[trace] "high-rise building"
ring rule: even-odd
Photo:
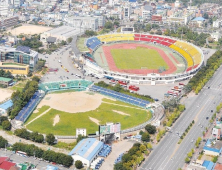
[[[131,6],[129,5],[125,6],[123,8],[123,19],[130,19],[131,10]]]

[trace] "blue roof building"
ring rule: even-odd
[[[5,102],[0,105],[0,115],[3,114],[7,113],[7,111],[11,106],[12,108],[13,104],[12,100],[9,100]]]
[[[51,165],[47,165],[47,169],[45,170],[58,170],[58,167],[53,166]]]
[[[206,167],[207,170],[213,170],[214,168],[214,163],[210,161],[205,160],[202,165],[202,166]]]
[[[222,153],[222,148],[219,149],[207,147],[208,146],[204,146],[204,148],[203,149],[205,154],[208,155],[216,156],[220,155],[221,151]]]
[[[197,17],[192,20],[193,21],[204,21],[206,20],[202,17]]]
[[[69,154],[69,155],[73,157],[74,161],[80,160],[81,162],[82,160],[83,165],[89,167],[92,161],[96,158],[98,154],[101,150],[102,149],[104,144],[96,139],[94,138],[88,138],[81,140],[73,149]]]

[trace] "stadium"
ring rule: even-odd
[[[84,128],[87,130],[87,134],[93,134],[99,130],[99,125],[103,125],[108,122],[121,123],[121,133],[125,133],[137,130],[142,128],[149,122],[153,120],[153,115],[152,117],[153,109],[149,107],[151,103],[148,101],[107,89],[95,85],[90,81],[77,79],[75,80],[69,80],[54,82],[47,82],[39,84],[39,89],[29,101],[12,121],[12,126],[16,129],[25,127],[29,130],[45,134],[52,133],[59,136],[76,136],[76,128]]]
[[[85,68],[84,68],[87,74],[93,74],[99,77],[105,77],[128,81],[135,84],[150,84],[154,85],[156,84],[171,83],[188,79],[192,77],[202,66],[204,60],[203,53],[200,48],[190,43],[170,37],[149,34],[127,33],[117,33],[113,34],[109,34],[88,38],[85,43],[91,53],[84,54]]]

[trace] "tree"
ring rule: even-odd
[[[149,133],[145,132],[142,134],[142,136],[141,140],[144,142],[149,142],[150,141],[150,137]]]
[[[69,38],[68,38],[67,42],[70,43],[72,42],[73,38],[71,37]]]
[[[128,170],[124,167],[123,163],[119,162],[121,163],[116,163],[114,166],[114,170]]]
[[[120,24],[118,21],[114,21],[114,26],[115,24],[118,28]]]
[[[54,135],[50,133],[51,134],[47,134],[46,137],[46,141],[49,145],[53,145],[55,141],[55,136]]]
[[[8,141],[1,136],[0,137],[0,148],[6,148],[4,147],[8,145]]]
[[[11,123],[7,120],[6,120],[2,122],[2,125],[3,129],[8,131],[11,130]]]
[[[9,119],[5,116],[0,116],[0,125],[2,125],[2,122],[6,120],[7,120]]]
[[[156,132],[156,127],[150,124],[149,124],[145,126],[145,130],[150,134],[155,134]]]
[[[112,22],[109,21],[105,23],[104,28],[106,29],[113,30],[113,26]]]
[[[79,160],[75,161],[75,166],[77,169],[81,169],[83,167],[83,163]]]
[[[85,33],[85,35],[91,37],[92,36],[96,36],[97,34],[95,31],[91,30],[86,30]]]
[[[147,149],[152,150],[152,146],[151,143],[147,143]]]
[[[190,162],[190,158],[188,157],[186,157],[185,160],[186,163],[189,163]]]

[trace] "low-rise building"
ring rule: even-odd
[[[0,69],[2,69],[6,71],[8,71],[15,75],[27,75],[29,72],[29,65],[14,63],[4,63],[0,62]]]
[[[81,140],[74,148],[69,154],[69,155],[73,157],[74,161],[81,160],[84,166],[89,167],[91,163],[95,160],[100,151],[103,147],[104,144],[96,139],[94,138],[88,138]]]
[[[214,32],[216,33],[211,33],[211,37],[215,40],[213,41],[218,41],[222,36],[222,34],[218,32]]]
[[[67,26],[63,26],[53,29],[50,30],[45,32],[40,35],[40,41],[42,41],[44,43],[54,43],[52,42],[58,43],[62,41],[63,39],[63,41],[67,41],[69,38],[74,36],[80,33],[80,29],[74,29],[73,27]]]
[[[5,102],[0,105],[0,115],[8,116],[7,115],[8,109],[12,107],[13,105],[13,104],[12,100],[9,100]],[[1,76],[0,79],[0,84],[2,81],[1,80]]]
[[[83,33],[85,29],[86,30],[89,30],[98,31],[99,25],[99,19],[96,17],[83,17],[71,16],[73,17],[68,17],[63,20],[69,25],[67,26],[69,26],[79,30],[80,29],[81,29]]]
[[[0,29],[5,29],[9,27],[14,26],[18,24],[18,17],[16,16],[12,16],[14,17],[2,17],[0,20]]]
[[[78,135],[86,136],[87,134],[87,132],[85,128],[77,128],[76,131],[76,137],[78,137]]]

